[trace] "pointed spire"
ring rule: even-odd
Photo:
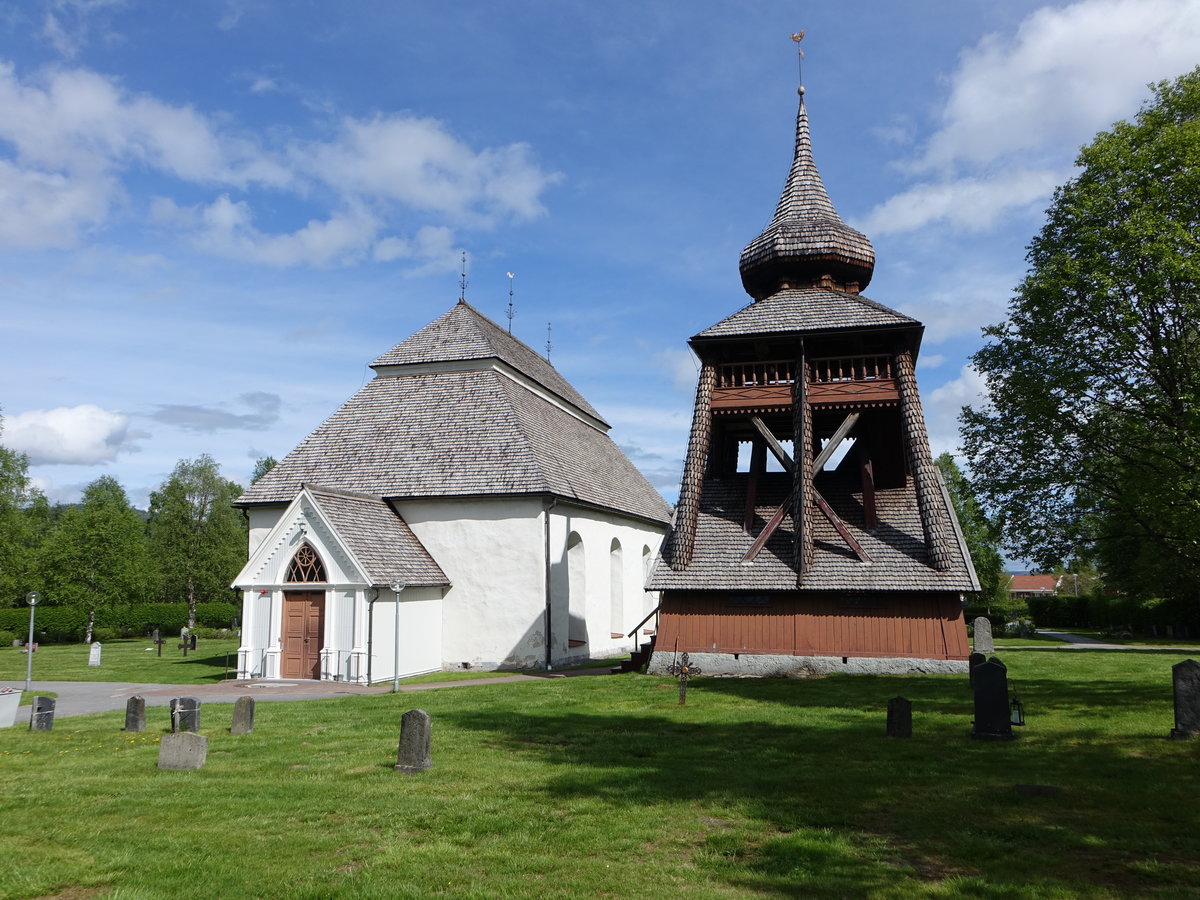
[[[813,159],[807,110],[802,85],[798,91],[800,99],[797,115],[794,159],[772,222],[743,251],[740,262],[743,284],[748,293],[758,301],[785,287],[796,288],[822,286],[857,293],[869,283],[874,268],[874,250],[868,238],[843,222],[830,200]]]

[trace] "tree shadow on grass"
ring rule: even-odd
[[[769,841],[734,838],[729,848],[699,847],[701,859],[732,884],[785,893],[804,883],[812,890],[856,895],[903,877],[938,880],[956,874],[979,874],[994,886],[1007,885],[1021,896],[1031,884],[1100,888],[1128,879],[1127,889],[1146,889],[1152,882],[1133,873],[1133,864],[1169,845],[1190,878],[1200,872],[1197,814],[1187,799],[1200,790],[1196,750],[1164,749],[1167,722],[1159,745],[1128,735],[1108,737],[1102,727],[1041,733],[1037,739],[994,744],[969,739],[970,693],[947,690],[946,678],[908,678],[903,680],[904,695],[915,700],[916,737],[907,741],[885,737],[885,699],[900,692],[893,678],[829,679],[808,683],[701,679],[691,685],[686,709],[604,713],[481,707],[439,713],[457,728],[487,734],[486,744],[544,765],[528,790],[543,792],[550,807],[579,798],[601,799],[618,811],[662,807],[665,818],[680,807],[736,810],[788,839]],[[1116,683],[1035,681],[1024,686],[1038,702],[1066,695],[1074,706],[1113,701],[1135,706],[1156,691]],[[1055,785],[1063,792],[1031,796],[1012,789],[1023,782]],[[816,853],[811,844],[821,834],[836,836]],[[1093,857],[1103,847],[1110,865],[1098,868]]]

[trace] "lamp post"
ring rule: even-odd
[[[406,586],[404,582],[395,582],[390,586],[395,596],[394,670],[393,685],[393,692],[398,692],[400,677],[399,669],[400,665],[400,595]]]
[[[29,633],[26,649],[27,651],[27,675],[24,688],[25,691],[31,691],[31,685],[32,661],[34,649],[34,628],[35,608],[40,599],[39,593],[34,591],[27,594],[26,599],[30,608]]]

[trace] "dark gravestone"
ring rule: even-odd
[[[419,709],[413,709],[405,713],[402,717],[397,763],[395,769],[406,774],[414,774],[429,769],[431,765],[431,722],[429,714]]]
[[[975,680],[975,671],[979,665],[983,664],[986,660],[986,656],[978,652],[974,652],[969,655],[968,661],[969,671],[969,684],[973,690]]]
[[[888,700],[887,715],[887,737],[912,738],[912,702],[904,698],[898,696]]]
[[[1011,723],[1006,667],[997,657],[993,658],[975,667],[973,680],[974,698],[974,720],[971,737],[982,740],[1012,740],[1014,736]]]
[[[974,636],[973,641],[973,650],[979,653],[986,654],[994,652],[994,643],[991,622],[987,617],[981,616],[975,619],[973,625]]]
[[[200,700],[193,697],[174,698],[170,704],[172,727],[172,732],[198,732],[200,728]]]
[[[163,736],[160,745],[160,750],[157,765],[158,769],[181,770],[194,770],[203,767],[206,758],[208,739],[204,736],[188,732],[181,732]]]
[[[254,698],[247,696],[242,696],[234,703],[232,722],[230,730],[231,734],[247,734],[253,731],[255,704]]]
[[[145,704],[144,698],[138,694],[129,698],[126,709],[124,732],[139,732],[144,731],[146,725]]]
[[[1200,739],[1200,663],[1188,658],[1172,667],[1175,724],[1170,734],[1172,739]]]
[[[30,725],[30,730],[43,731],[52,731],[56,703],[55,698],[36,696],[32,705]]]

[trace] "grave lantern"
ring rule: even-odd
[[[1025,726],[1023,703],[1016,695],[1014,695],[1011,701],[1010,708],[1010,723],[1015,726]]]

